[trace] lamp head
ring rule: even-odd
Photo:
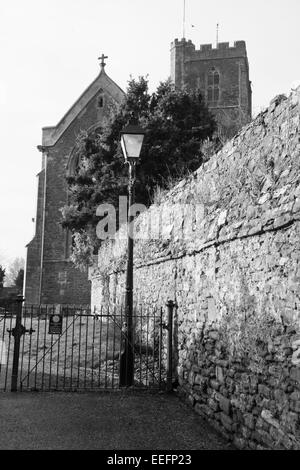
[[[145,130],[137,124],[129,124],[121,130],[121,145],[125,161],[137,161],[140,155],[145,134]]]

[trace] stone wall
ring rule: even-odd
[[[277,96],[266,109],[202,167],[180,183],[137,219],[136,228],[134,285],[135,298],[151,307],[164,305],[168,299],[175,300],[178,306],[174,320],[175,359],[180,394],[188,400],[194,408],[240,448],[271,448],[300,449],[300,296],[299,292],[300,272],[300,88],[287,97]],[[98,264],[91,272],[92,286],[92,298],[97,305],[121,302],[124,290],[124,271],[126,255],[126,234],[123,228],[115,240],[106,242],[99,253]]]

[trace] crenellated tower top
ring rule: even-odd
[[[251,119],[251,83],[249,79],[249,67],[245,40],[235,41],[232,45],[228,42],[217,42],[216,46],[209,44],[201,44],[198,50],[191,40],[176,38],[171,44],[171,78],[176,88],[200,89],[209,107],[229,130],[230,135]]]

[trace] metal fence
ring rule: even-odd
[[[124,311],[120,308],[108,309],[101,308],[98,314],[92,314],[88,307],[59,305],[23,306],[20,299],[9,308],[0,312],[0,391],[39,390],[43,391],[62,390],[69,391],[111,389],[117,389],[120,385],[120,360],[126,335]],[[133,320],[134,378],[134,387],[163,389],[167,383],[167,368],[165,351],[168,333],[163,322],[164,309],[145,309],[141,307],[135,309]]]

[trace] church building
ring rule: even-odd
[[[232,47],[228,42],[218,42],[215,48],[210,44],[200,45],[200,49],[196,49],[192,41],[184,38],[180,40],[176,39],[171,45],[171,78],[176,88],[181,89],[185,87],[192,89],[200,89],[211,112],[215,115],[221,135],[226,139],[232,137],[237,133],[239,129],[251,120],[252,110],[252,98],[251,83],[249,77],[249,66],[245,41],[236,41]]]
[[[80,97],[56,126],[42,128],[42,143],[38,148],[42,153],[42,168],[38,175],[38,193],[35,236],[27,246],[24,294],[28,304],[89,304],[91,290],[88,275],[75,268],[70,259],[72,240],[70,232],[61,226],[61,208],[67,203],[68,193],[66,176],[71,176],[77,164],[73,151],[77,137],[81,131],[92,132],[102,125],[108,114],[111,106],[118,105],[125,99],[125,94],[121,89],[105,72],[105,58],[102,54],[99,75]],[[199,51],[191,41],[174,39],[171,45],[171,78],[176,88],[200,89],[211,111],[215,114],[221,134],[229,138],[251,119],[251,83],[249,79],[249,68],[245,41],[236,41],[231,48],[228,43],[219,43],[215,49],[211,44],[201,45]]]
[[[121,89],[105,72],[105,58],[102,54],[99,74],[93,82],[84,92],[56,126],[42,128],[42,145],[38,147],[42,154],[42,168],[38,175],[38,191],[35,236],[27,246],[27,253],[24,296],[27,304],[90,304],[90,282],[87,274],[75,268],[70,259],[72,239],[69,231],[61,226],[61,209],[67,202],[67,187],[66,176],[71,175],[76,167],[72,159],[76,138],[81,131],[91,132],[100,127],[107,115],[111,106],[120,104],[124,100],[125,94]]]

